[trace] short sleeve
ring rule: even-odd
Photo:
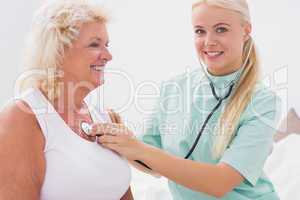
[[[152,113],[148,116],[146,118],[144,121],[145,128],[145,132],[138,136],[137,136],[139,140],[140,140],[147,144],[154,146],[158,148],[162,148],[161,138],[160,131],[159,127],[161,122],[161,116],[160,101],[162,93],[161,88],[163,87],[160,87],[160,94],[158,98],[157,98],[153,107]]]
[[[239,172],[253,187],[262,174],[265,161],[272,151],[273,141],[273,137],[276,131],[276,127],[279,120],[281,104],[279,98],[271,92],[260,91],[254,95],[246,109],[242,115],[241,120],[236,135],[229,146],[224,153],[220,161],[229,165]]]

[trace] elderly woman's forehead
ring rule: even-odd
[[[91,23],[86,23],[81,26],[80,33],[79,35],[82,37],[95,38],[101,38],[102,40],[106,40],[108,36],[107,34],[106,25],[103,23],[97,22],[93,22]]]

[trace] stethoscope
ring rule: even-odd
[[[202,134],[210,119],[213,115],[218,109],[221,105],[223,101],[227,99],[231,94],[233,90],[235,83],[233,82],[230,84],[229,89],[224,97],[222,97],[218,96],[215,90],[215,88],[212,82],[209,83],[213,95],[218,102],[206,118],[192,146],[187,154],[184,158],[187,160],[194,151],[197,145]],[[91,126],[90,124],[86,122],[82,122],[81,124],[81,128],[87,136],[89,134],[91,130]],[[136,162],[150,170],[152,170],[150,167],[141,161],[139,160],[135,160],[135,162]],[[97,135],[95,136],[101,137],[101,135]]]
[[[199,59],[202,69],[203,70],[206,77],[209,81],[211,83],[209,83],[212,93],[214,97],[218,102],[206,118],[192,146],[189,151],[184,158],[187,159],[189,158],[194,151],[204,130],[207,125],[209,121],[213,115],[218,109],[221,105],[223,101],[227,99],[231,94],[233,91],[234,87],[240,78],[241,74],[242,74],[250,56],[253,46],[253,41],[251,37],[251,42],[250,47],[245,60],[238,72],[235,76],[235,78],[228,84],[224,87],[227,88],[229,85],[229,89],[223,98],[217,95],[213,82],[210,78],[208,74],[209,74],[208,69],[205,65],[205,63],[200,59]]]
[[[81,130],[89,137],[90,137],[90,134],[92,130],[92,125],[84,121],[80,123]],[[151,168],[141,161],[139,160],[133,160],[137,163],[149,169],[149,170],[153,170]],[[96,140],[97,142],[97,137],[100,137],[104,134],[96,134]]]
[[[221,105],[223,101],[227,99],[231,94],[233,90],[235,84],[234,82],[230,84],[229,89],[224,97],[221,97],[216,94],[215,88],[212,82],[209,83],[213,95],[218,102],[214,107],[207,117],[206,118],[192,146],[189,151],[184,158],[187,159],[189,158],[194,151],[198,143],[201,136],[209,121],[213,115],[218,109]]]
[[[241,68],[240,69],[239,73],[237,73],[234,79],[228,84],[225,87],[226,89],[229,85],[229,88],[226,94],[222,97],[218,96],[216,92],[215,87],[212,80],[209,77],[207,69],[208,69],[205,65],[203,61],[200,59],[200,63],[206,77],[209,81],[209,86],[210,84],[211,91],[214,97],[218,102],[217,103],[208,115],[204,121],[200,130],[192,146],[184,158],[189,160],[189,158],[194,151],[196,147],[199,142],[201,136],[209,121],[213,115],[218,109],[222,104],[222,102],[228,98],[231,94],[233,91],[234,87],[240,78],[240,77],[249,58],[252,50],[253,44],[252,38],[250,38],[251,42],[249,50],[246,58]],[[91,129],[91,125],[85,122],[81,122],[81,128],[88,136]],[[139,160],[133,160],[136,162],[150,170],[153,170],[147,165]]]

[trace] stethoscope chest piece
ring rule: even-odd
[[[91,130],[92,130],[92,126],[88,123],[86,122],[81,122],[80,126],[82,131],[88,136],[90,136]],[[141,161],[139,160],[134,160],[135,162],[143,166],[144,167],[145,167],[150,170],[151,170],[151,168]]]
[[[81,122],[80,126],[82,131],[87,135],[90,136],[91,131],[92,127],[89,123],[85,122]]]

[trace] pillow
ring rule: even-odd
[[[277,142],[286,137],[286,136],[292,134],[290,133],[300,134],[300,119],[296,112],[294,108],[291,108],[288,112],[287,116],[284,119],[281,123],[278,131],[275,135],[275,136],[274,140]]]
[[[289,134],[289,135],[275,144],[272,153],[266,161],[264,169],[268,177],[270,178],[274,185],[275,189],[279,196],[281,200],[300,199],[300,194],[299,190],[300,182],[300,161],[299,157],[298,152],[300,152],[300,134]]]

